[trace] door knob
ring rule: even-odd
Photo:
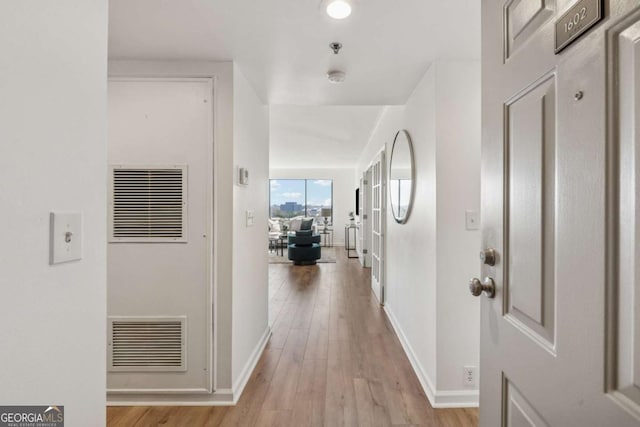
[[[469,283],[469,290],[473,296],[480,296],[484,292],[488,298],[495,298],[495,284],[493,279],[489,277],[485,277],[484,282],[482,282],[477,278],[471,279]]]
[[[496,253],[495,249],[491,248],[487,248],[480,252],[480,260],[485,264],[490,266],[494,266],[496,261]]]

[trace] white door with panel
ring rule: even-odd
[[[640,426],[640,276],[635,268],[640,258],[639,220],[640,140],[638,129],[640,92],[640,12],[637,1],[604,1],[604,19],[587,33],[556,55],[554,51],[554,25],[577,1],[559,0],[487,0],[482,3],[483,154],[482,159],[483,277],[471,282],[472,293],[482,294],[481,341],[480,422],[482,427],[569,426]],[[581,1],[577,10],[576,25],[596,7],[599,1]],[[492,279],[496,295],[491,299]]]
[[[108,150],[110,186],[109,191],[108,302],[109,327],[108,362],[108,391],[112,393],[206,393],[212,391],[212,264],[211,260],[212,230],[213,91],[211,79],[113,79],[109,81],[109,137]]]
[[[371,171],[371,222],[372,235],[371,244],[371,285],[374,293],[380,304],[384,304],[385,251],[386,205],[386,172],[385,153],[382,149],[373,161],[370,169]]]

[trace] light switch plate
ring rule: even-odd
[[[248,227],[252,227],[254,224],[254,212],[250,210],[247,210],[246,213],[246,226]]]
[[[249,184],[249,172],[247,168],[242,167],[238,167],[238,183],[239,185],[243,185],[245,186]]]
[[[50,265],[78,260],[82,259],[82,214],[78,212],[52,212],[50,215]]]
[[[480,226],[480,216],[478,211],[474,210],[469,210],[465,212],[466,225],[466,229],[469,230],[479,230]]]

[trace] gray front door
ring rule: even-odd
[[[481,273],[495,282],[496,297],[482,296],[480,418],[482,427],[530,426],[587,427],[640,425],[640,279],[635,269],[640,253],[640,228],[635,228],[640,177],[639,134],[640,68],[640,14],[637,1],[603,1],[605,19],[559,54],[554,52],[556,20],[578,2],[576,25],[598,5],[598,1],[538,0],[482,0],[482,81],[483,91],[482,180],[483,246],[495,250],[495,263],[489,255]]]

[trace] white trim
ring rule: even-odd
[[[436,391],[435,398],[435,402],[431,404],[435,408],[477,408],[479,405],[479,394],[478,390],[455,390],[451,391]]]
[[[211,394],[211,391],[205,388],[187,388],[183,389],[171,388],[165,389],[107,389],[107,394],[149,394],[156,395],[179,394]]]
[[[222,400],[216,401],[212,400],[204,401],[143,401],[107,401],[107,407],[114,406],[112,407],[121,406],[231,406],[236,405],[231,398],[226,400]]]
[[[107,402],[107,407],[134,406],[203,406],[212,406],[210,407],[219,406],[232,406],[235,404],[230,400],[225,401],[204,401],[206,402],[198,401],[113,401]]]
[[[255,368],[271,336],[271,329],[268,325],[264,333],[239,376],[233,385],[232,393],[233,399],[233,405],[235,405],[239,399]]]
[[[388,318],[417,377],[430,403],[433,408],[454,408],[479,407],[479,394],[478,390],[468,390],[438,391],[418,360],[406,336],[400,326],[395,316],[387,304],[383,307]]]

